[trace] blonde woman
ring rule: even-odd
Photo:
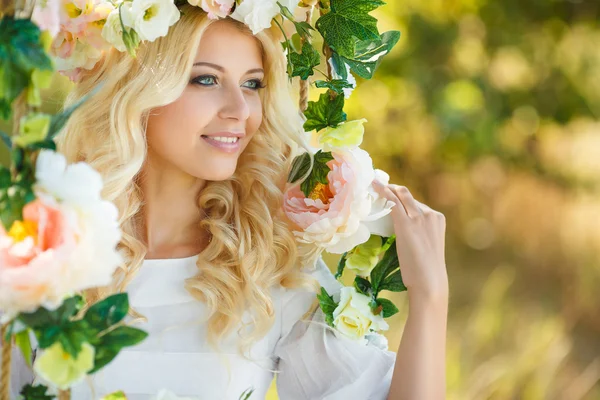
[[[113,286],[89,295],[91,300],[119,290],[128,290],[136,322],[151,335],[140,345],[124,350],[109,366],[71,390],[74,400],[98,398],[116,390],[123,390],[130,400],[146,399],[167,387],[179,396],[195,396],[205,399],[236,399],[249,387],[254,389],[251,399],[263,399],[275,374],[280,399],[444,399],[444,354],[448,289],[444,258],[444,216],[415,201],[405,188],[379,185],[380,192],[398,205],[393,212],[404,279],[409,289],[410,313],[398,353],[336,337],[319,319],[315,307],[315,292],[319,283],[334,293],[338,284],[320,260],[315,268],[299,257],[295,242],[281,210],[283,188],[293,155],[302,144],[302,120],[291,98],[279,36],[268,30],[253,35],[245,25],[229,18],[213,21],[197,7],[183,6],[181,20],[171,28],[167,36],[142,46],[135,59],[124,53],[109,51],[93,70],[85,73],[68,101],[74,102],[102,83],[101,90],[77,111],[58,140],[59,149],[72,161],[84,160],[101,172],[105,181],[105,197],[118,206],[123,234],[121,249],[127,262],[116,274]],[[25,381],[31,378],[21,369],[14,376]]]

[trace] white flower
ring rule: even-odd
[[[128,26],[132,26],[141,40],[153,41],[160,37],[166,36],[170,27],[179,20],[180,16],[179,10],[172,0],[133,0],[131,7],[131,22],[124,14],[124,23]]]
[[[67,293],[92,287],[108,285],[111,281],[113,273],[122,260],[116,248],[121,238],[121,233],[118,221],[118,209],[111,203],[100,198],[103,185],[101,175],[87,164],[82,162],[68,165],[62,154],[44,150],[39,155],[36,164],[36,182],[34,189],[37,197],[43,198],[49,202],[55,202],[67,215],[71,215],[71,223],[77,227],[78,239],[72,255],[69,257],[68,276],[61,280],[62,290]]]
[[[251,28],[254,35],[261,31],[270,27],[272,19],[281,11],[277,4],[277,0],[245,0],[239,5],[231,15],[231,17],[239,21],[243,22]],[[281,0],[280,3],[289,9],[292,14],[293,14],[298,2],[293,0]]]
[[[395,206],[395,203],[379,195],[379,193],[370,185],[368,189],[369,195],[371,199],[371,214],[377,217],[363,223],[372,235],[376,235],[384,237],[389,237],[395,234],[394,230],[393,221],[391,215],[391,208]],[[375,179],[385,185],[389,184],[390,176],[384,171],[376,168],[375,173]]]
[[[389,325],[384,320],[382,314],[376,315],[373,314],[369,305],[371,298],[356,291],[355,287],[345,287],[340,290],[340,301],[333,313],[334,323],[336,331],[347,337],[365,344],[367,343],[366,335],[371,332],[375,332],[389,329]]]
[[[110,13],[102,30],[102,37],[119,51],[123,52],[127,50],[123,39],[123,31],[119,14],[119,9],[117,8]],[[126,10],[129,8],[123,5],[123,9]]]

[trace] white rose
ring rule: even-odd
[[[131,24],[141,40],[153,41],[160,37],[166,36],[170,27],[179,20],[180,16],[179,10],[172,0],[133,0],[130,11],[132,20],[131,22],[127,21],[127,25]]]
[[[340,290],[340,301],[333,313],[334,325],[337,331],[347,337],[365,344],[367,341],[364,336],[373,331],[389,330],[389,326],[384,320],[382,314],[376,315],[373,314],[369,305],[371,299],[367,296],[356,291],[355,287],[345,287]]]
[[[281,11],[277,4],[277,0],[245,0],[239,5],[231,15],[231,17],[249,26],[254,34],[270,27],[272,19]],[[294,12],[298,2],[293,0],[281,0],[280,3],[289,9],[292,14]]]
[[[123,52],[127,50],[123,39],[123,31],[119,14],[119,9],[117,8],[110,13],[104,26],[102,30],[102,37],[119,51]],[[125,8],[125,4],[123,7]]]

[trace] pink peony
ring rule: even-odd
[[[300,243],[313,244],[330,252],[341,254],[368,240],[371,234],[382,234],[376,225],[390,212],[393,203],[379,199],[371,187],[375,174],[369,154],[361,149],[357,148],[333,153],[334,159],[327,163],[331,170],[327,175],[328,185],[318,184],[307,199],[297,184],[285,192],[284,201],[284,210],[289,219],[297,226],[294,233]]]
[[[7,233],[0,225],[0,304],[5,312],[9,314],[25,311],[33,311],[41,305],[52,307],[58,306],[62,301],[65,294],[55,291],[59,286],[59,280],[64,279],[67,263],[76,244],[76,231],[66,215],[58,207],[38,199],[24,206],[23,213],[23,221],[16,221]]]

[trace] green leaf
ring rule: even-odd
[[[407,289],[403,282],[401,274],[401,270],[398,269],[393,273],[385,278],[379,287],[379,291],[386,290],[394,292],[399,292],[406,291]]]
[[[390,317],[397,313],[399,311],[397,307],[393,304],[393,302],[387,299],[383,298],[378,298],[376,301],[378,305],[382,307],[382,309],[383,317],[386,318]]]
[[[351,88],[354,86],[348,82],[344,79],[334,79],[326,81],[320,80],[315,81],[315,86],[318,88],[327,88],[334,91],[338,94],[343,94],[343,89],[347,88]]]
[[[45,70],[52,70],[52,62],[46,53],[40,37],[41,31],[30,19],[16,19],[5,15],[0,21],[0,115],[6,120],[10,115],[12,102],[29,86],[32,72],[36,69]]]
[[[298,76],[303,80],[307,80],[309,76],[314,75],[314,68],[320,64],[320,55],[309,42],[304,42],[301,54],[294,52],[290,53],[290,58],[293,68],[291,77]]]
[[[239,400],[248,400],[252,394],[253,394],[254,390],[253,388],[248,388],[241,394]]]
[[[0,131],[0,137],[3,143],[10,149],[12,148],[12,141],[11,136],[6,133],[2,131]]]
[[[336,275],[335,273],[335,278],[338,279],[342,276],[346,263],[346,261],[348,253],[346,252],[344,253],[343,253],[338,263],[337,270]]]
[[[396,31],[389,31],[382,34],[380,38],[361,41],[355,43],[354,53],[350,56],[344,56],[340,55],[337,63],[341,62],[347,64],[354,73],[365,79],[371,79],[376,69],[382,61],[384,56],[388,54],[400,38],[400,32]],[[336,72],[340,69],[345,69],[344,65],[337,65]]]
[[[93,327],[100,330],[106,329],[122,320],[126,316],[129,309],[128,293],[120,293],[108,297],[101,301],[91,306],[86,312],[84,319]]]
[[[334,301],[332,296],[329,295],[325,288],[321,287],[321,293],[317,295],[321,309],[325,316],[326,322],[329,326],[333,327],[333,313],[339,304]]]
[[[369,13],[385,3],[379,0],[331,0],[331,10],[319,18],[316,23],[316,27],[323,37],[328,45],[342,56],[348,57],[352,57],[354,50],[355,37],[359,40],[378,39],[379,35],[376,18],[369,15]]]
[[[292,165],[287,181],[290,183],[294,183],[301,178],[306,175],[310,168],[311,160],[311,155],[308,153],[304,153],[294,158]]]
[[[370,280],[373,288],[374,296],[377,297],[377,295],[380,290],[380,286],[385,278],[396,269],[399,267],[399,262],[398,260],[395,242],[395,237],[392,243],[386,243],[389,247],[382,258],[379,262],[371,272],[370,276]]]
[[[315,29],[308,23],[303,21],[301,22],[297,22],[294,16],[288,8],[277,2],[277,5],[280,7],[281,15],[293,23],[295,26],[297,33],[302,39],[307,40],[311,38],[312,36],[310,31]]]
[[[358,292],[368,296],[371,296],[371,283],[366,279],[359,276],[356,276],[354,282],[354,286]]]
[[[30,338],[28,329],[26,329],[21,331],[15,335],[15,342],[17,346],[21,351],[24,359],[29,367],[33,366],[32,365],[32,350]]]
[[[0,188],[3,189],[8,188],[11,186],[12,180],[11,182],[11,177],[10,170],[4,166],[0,166]]]
[[[331,152],[323,152],[319,150],[314,157],[313,167],[308,177],[301,183],[300,188],[307,198],[309,197],[317,185],[317,184],[328,185],[327,175],[331,170],[327,163],[333,159]]]
[[[22,400],[50,400],[55,399],[55,396],[51,395],[47,393],[49,387],[39,384],[34,385],[30,384],[26,384],[21,390],[20,395],[23,396]]]
[[[328,91],[328,92],[321,94],[317,102],[310,101],[306,110],[304,113],[307,119],[304,125],[304,129],[308,132],[316,129],[318,131],[329,126],[336,127],[339,123],[346,121],[347,115],[343,112],[344,102],[344,96],[339,96],[334,92]]]
[[[91,374],[99,370],[112,361],[118,354],[122,348],[135,345],[145,339],[148,335],[147,333],[139,329],[127,326],[120,326],[100,337],[96,346],[96,352],[94,366],[94,368],[88,373]]]
[[[58,323],[64,323],[69,321],[73,317],[74,317],[84,304],[81,296],[77,295],[67,299],[63,301],[63,303],[54,313],[56,314]]]

